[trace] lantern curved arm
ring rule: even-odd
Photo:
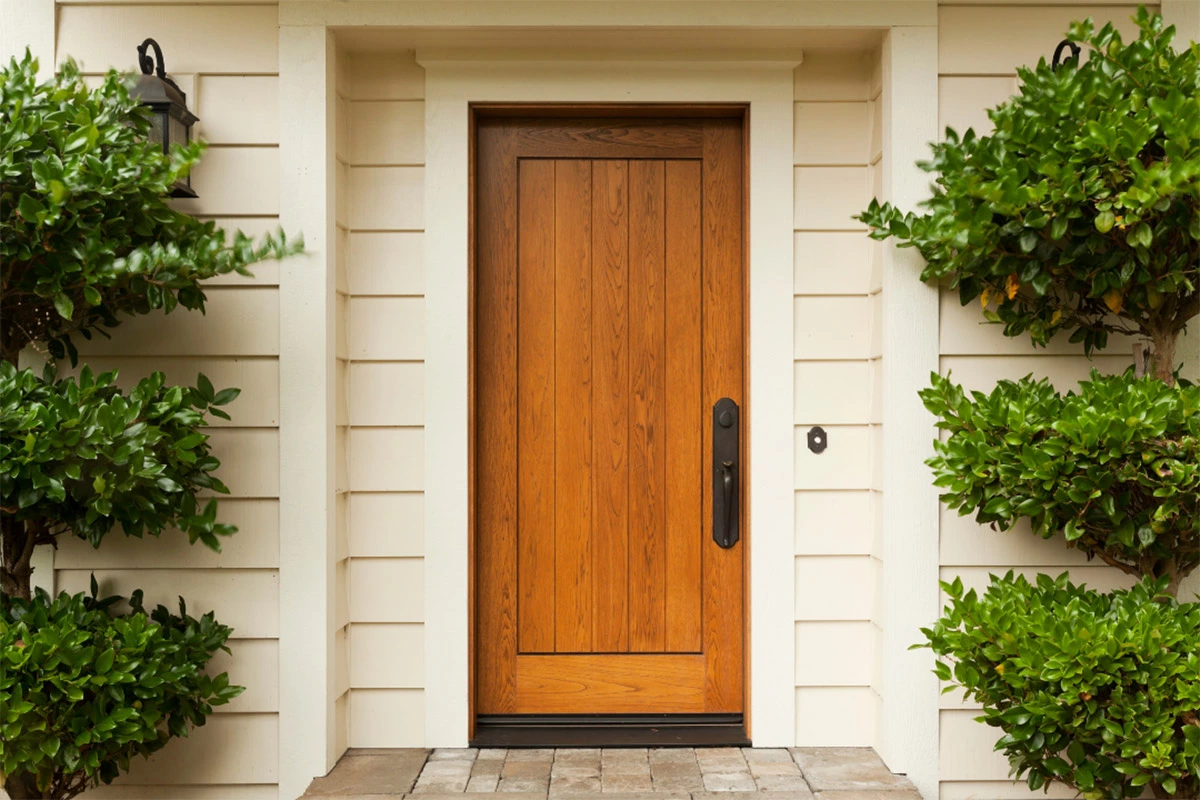
[[[158,43],[152,38],[147,38],[137,49],[139,60],[139,66],[143,74],[149,75],[153,72],[158,78],[166,80],[165,68],[162,51]],[[153,47],[154,57],[148,56],[147,49]]]
[[[1064,39],[1059,43],[1054,52],[1051,65],[1053,70],[1057,70],[1063,62],[1062,57],[1064,49],[1070,49],[1071,57],[1077,64],[1081,54],[1081,48],[1078,44],[1068,39]]]

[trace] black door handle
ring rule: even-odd
[[[713,507],[712,511],[713,539],[721,548],[732,548],[739,539],[738,508],[739,493],[737,472],[739,453],[739,408],[731,398],[722,398],[713,406],[713,430],[712,437],[713,459]]]

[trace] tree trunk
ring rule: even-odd
[[[27,600],[31,599],[31,581],[34,534],[27,530],[25,523],[18,521],[10,515],[0,515],[0,593],[7,597]]]
[[[18,773],[7,777],[4,785],[4,789],[12,800],[42,800],[49,795],[38,790],[34,776],[26,773]]]
[[[1151,331],[1151,338],[1152,354],[1155,376],[1169,386],[1175,386],[1174,367],[1175,354],[1178,332],[1165,327]]]

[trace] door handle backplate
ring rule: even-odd
[[[712,434],[712,537],[721,548],[732,548],[739,539],[739,439],[739,409],[737,403],[729,398],[721,398],[713,407]]]

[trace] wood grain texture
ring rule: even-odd
[[[545,120],[532,120],[520,127],[518,156],[551,157],[578,157],[623,159],[636,158],[698,158],[702,153],[702,127],[693,121],[631,120],[606,121],[584,120],[558,120],[548,126]]]
[[[515,136],[504,126],[481,125],[478,131],[477,196],[476,328],[475,378],[478,401],[476,408],[476,556],[477,630],[488,632],[477,640],[476,700],[478,713],[511,713],[515,694],[516,626],[516,493],[514,465],[516,461],[516,283],[512,279],[516,265],[516,219],[510,210],[516,206]]]
[[[630,419],[629,480],[630,532],[629,577],[630,651],[635,652],[662,652],[665,648],[665,466],[666,462],[665,433],[666,424],[665,389],[665,164],[661,161],[635,161],[630,164]]]
[[[701,522],[702,486],[708,476],[701,455],[701,431],[708,421],[701,400],[701,163],[696,161],[674,161],[666,163],[665,186],[665,274],[666,354],[665,373],[666,409],[665,559],[666,651],[671,652],[701,651],[701,547],[705,537]]]
[[[713,120],[705,126],[703,180],[703,287],[702,314],[704,373],[703,384],[704,402],[711,420],[711,405],[724,396],[743,404],[743,226],[742,141],[740,125],[726,120]],[[705,542],[703,560],[704,587],[703,642],[706,655],[706,712],[740,711],[743,707],[744,624],[743,559],[748,542],[745,537],[733,549],[715,547],[710,536]],[[712,530],[711,481],[705,481],[702,508],[705,532]],[[704,425],[704,453],[711,453],[711,424]],[[742,431],[748,430],[748,413],[741,413]],[[745,503],[740,503],[742,523],[745,519]],[[744,463],[745,435],[741,439]]]
[[[555,164],[551,161],[528,160],[519,162],[517,297],[518,309],[517,403],[520,443],[514,468],[518,495],[518,652],[553,652],[555,636],[555,359]]]
[[[711,407],[722,396],[744,403],[744,165],[742,120],[722,117],[640,121],[623,129],[628,120],[595,117],[538,121],[528,117],[482,118],[477,131],[474,387],[475,436],[476,713],[679,713],[744,711],[745,539],[729,551],[718,548],[711,538]],[[610,156],[613,152],[661,144],[663,158]]]
[[[592,585],[590,545],[592,530],[591,495],[591,367],[591,295],[592,279],[591,246],[591,162],[584,160],[562,160],[554,162],[555,172],[555,329],[554,352],[555,378],[555,652],[571,653],[591,651],[591,593]]]
[[[623,160],[594,161],[592,207],[593,301],[592,333],[593,397],[593,649],[602,652],[625,652],[629,646],[628,601],[628,547],[629,543],[628,480],[629,415],[628,410],[629,364],[628,335],[628,242],[629,222],[628,189],[629,163]]]
[[[652,709],[665,713],[699,713],[706,708],[703,687],[704,657],[695,655],[618,655],[518,656],[516,713],[637,713]]]

